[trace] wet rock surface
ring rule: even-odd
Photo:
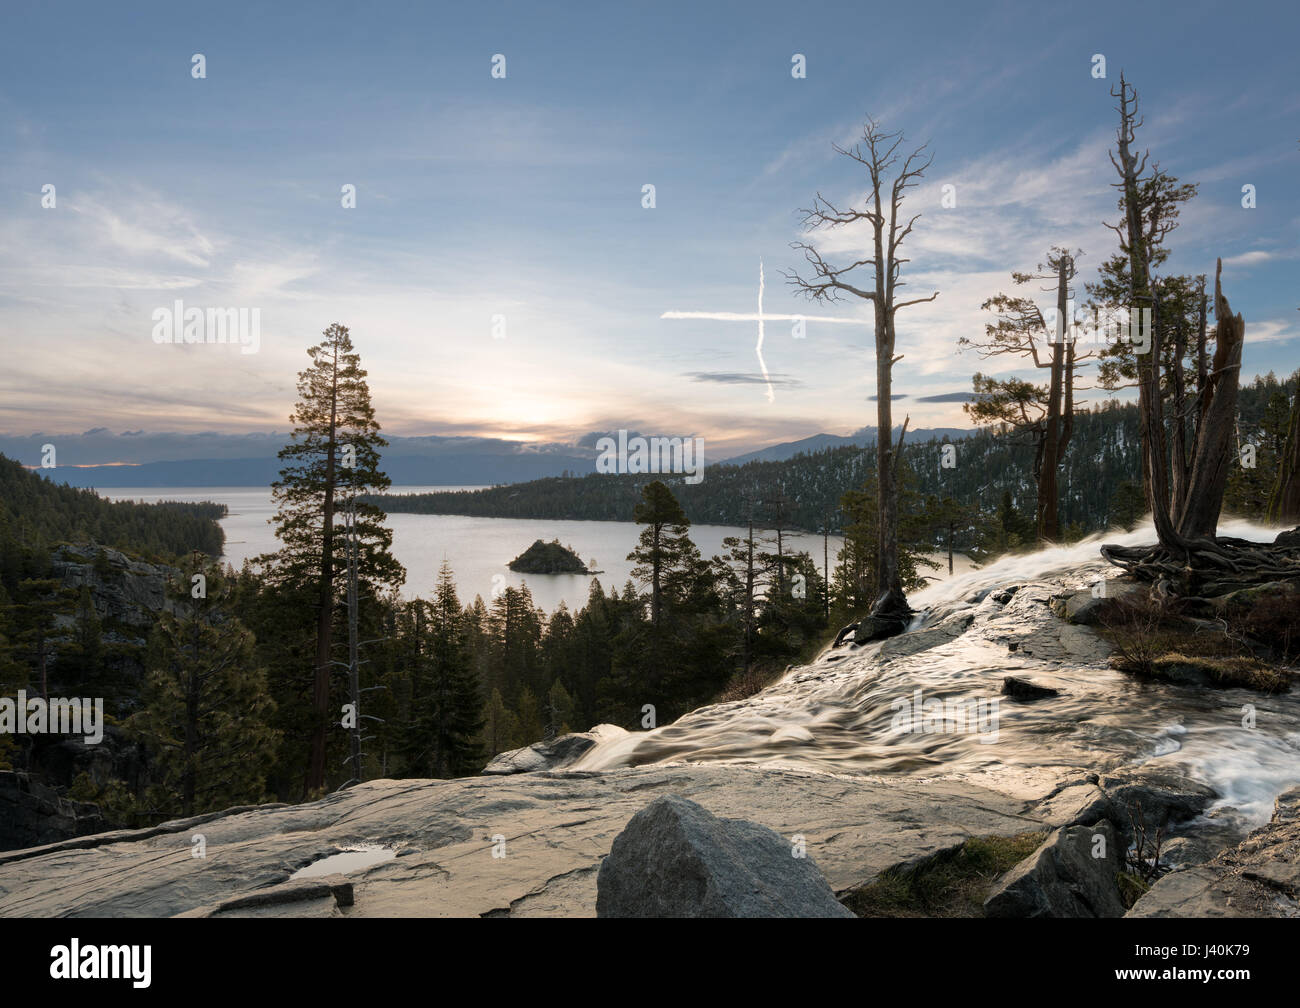
[[[1273,819],[1237,845],[1224,850],[1206,863],[1171,872],[1157,881],[1133,906],[1127,917],[1300,917],[1300,786],[1286,791],[1276,799]]]
[[[529,746],[499,754],[490,761],[480,773],[492,776],[562,769],[575,763],[601,740],[623,730],[611,725],[599,725],[587,732],[565,734],[549,741],[540,741]]]

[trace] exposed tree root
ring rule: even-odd
[[[1195,540],[1184,550],[1160,545],[1141,547],[1102,545],[1100,552],[1104,558],[1138,580],[1152,584],[1155,596],[1201,599],[1271,582],[1300,581],[1300,529],[1280,534],[1274,543],[1261,543],[1227,537]]]

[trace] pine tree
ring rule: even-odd
[[[499,690],[493,689],[484,710],[482,735],[484,745],[488,754],[494,756],[521,747],[518,718],[506,705]]]
[[[466,617],[458,599],[450,566],[445,561],[440,571],[433,604],[413,601],[415,644],[411,722],[407,732],[411,769],[438,778],[461,776],[475,771],[481,764],[481,747],[477,737],[483,726],[480,687],[465,640]]]
[[[206,583],[193,583],[179,615],[162,612],[149,641],[148,672],[142,696],[143,710],[128,720],[128,730],[142,739],[151,755],[154,781],[144,803],[152,817],[170,818],[264,800],[266,768],[274,762],[279,736],[269,724],[274,709],[263,669],[257,665],[253,635],[228,611],[229,592],[221,571],[214,566],[200,572]]]
[[[379,468],[380,450],[388,443],[381,437],[358,354],[354,350],[348,329],[336,323],[325,329],[323,342],[307,351],[313,364],[299,374],[292,441],[278,455],[285,465],[273,487],[276,534],[283,544],[278,553],[260,559],[268,562],[268,579],[274,584],[312,586],[316,596],[316,643],[312,675],[312,735],[305,787],[310,794],[325,786],[327,728],[332,721],[331,686],[333,632],[342,566],[338,561],[342,498],[386,489],[391,483]],[[384,526],[384,512],[368,500],[356,503],[355,533],[358,553],[358,579],[369,593],[402,584],[406,573],[390,552],[392,532]]]

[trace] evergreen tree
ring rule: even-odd
[[[444,562],[440,571],[433,604],[417,601],[410,604],[414,614],[414,674],[408,742],[412,770],[438,778],[461,776],[472,772],[481,765],[481,748],[477,735],[483,727],[480,689],[465,639],[465,615],[457,598],[451,568]]]
[[[493,756],[521,747],[518,718],[506,705],[499,690],[493,689],[484,710],[482,736],[487,753]]]
[[[253,635],[226,609],[230,594],[219,568],[209,567],[200,573],[206,582],[193,583],[179,614],[161,613],[149,643],[147,678],[142,696],[143,710],[128,720],[128,729],[142,739],[151,755],[153,783],[145,796],[146,814],[158,820],[264,800],[266,770],[276,756],[278,736],[269,723],[273,708],[264,671],[257,665]]]
[[[323,342],[307,351],[313,363],[298,375],[299,400],[290,419],[295,425],[291,441],[278,455],[285,465],[273,487],[276,533],[282,544],[280,551],[265,558],[271,583],[313,587],[316,598],[315,656],[312,668],[312,732],[305,788],[311,794],[324,786],[326,775],[326,731],[332,719],[331,689],[332,651],[341,566],[336,557],[342,519],[340,503],[344,498],[385,489],[391,483],[379,468],[380,449],[388,443],[381,437],[358,354],[354,350],[348,329],[336,323],[325,329]],[[370,593],[402,584],[406,574],[390,552],[392,532],[384,526],[384,512],[368,500],[356,504],[354,532],[357,542],[359,579]]]

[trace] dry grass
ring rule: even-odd
[[[1276,637],[1290,635],[1295,611],[1282,618],[1270,607],[1258,615],[1259,606],[1221,618],[1214,622],[1185,618],[1169,607],[1142,597],[1129,596],[1108,601],[1101,612],[1099,631],[1115,648],[1110,660],[1114,668],[1143,679],[1203,685],[1214,688],[1244,688],[1266,693],[1286,692],[1294,675],[1283,665],[1255,652],[1270,650],[1267,641],[1261,642],[1250,626],[1269,628]]]

